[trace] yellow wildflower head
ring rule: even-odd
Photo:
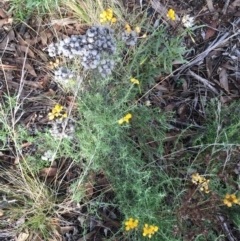
[[[105,10],[100,14],[100,22],[103,23],[107,21],[111,21],[109,22],[114,23],[118,20],[114,17],[113,16],[113,10],[109,8]]]
[[[136,33],[138,33],[138,35],[141,31],[141,28],[138,26],[136,27],[135,28]]]
[[[192,176],[192,183],[197,184],[201,183],[202,179],[202,177],[197,173],[193,173],[195,174],[192,174],[191,178]]]
[[[111,20],[111,23],[116,23],[117,21],[117,20],[114,16]]]
[[[126,115],[117,122],[120,124],[120,125],[124,123],[124,122],[129,123],[129,121],[132,117],[132,114],[129,113]]]
[[[233,204],[237,204],[240,205],[240,198],[237,198],[235,194],[226,194],[225,199],[224,198],[223,203],[229,207],[232,207]]]
[[[206,193],[209,193],[210,192],[209,188],[208,184],[209,185],[210,180],[207,179],[201,176],[197,173],[192,174],[192,179],[193,180],[191,180],[193,184],[198,185],[200,186],[200,190]]]
[[[175,13],[173,9],[169,9],[168,14],[167,12],[167,17],[168,17],[172,20],[176,20]]]
[[[125,24],[125,29],[127,33],[130,33],[132,30],[129,24]]]
[[[154,233],[158,231],[158,227],[154,225],[151,225],[145,224],[143,230],[143,236],[148,236],[146,237],[151,238]]]
[[[55,118],[59,118],[61,121],[62,119],[67,117],[67,115],[63,110],[63,106],[59,105],[61,104],[56,104],[55,106],[48,115],[48,116],[50,120],[54,120]]]
[[[54,113],[50,112],[51,113],[48,113],[49,120],[53,120],[55,117]]]
[[[128,231],[132,229],[133,229],[137,228],[138,224],[139,220],[138,222],[138,219],[133,220],[135,219],[131,218],[129,218],[125,223],[125,230]]]
[[[130,81],[135,84],[139,85],[139,80],[135,79],[136,78],[131,78]]]
[[[124,121],[128,123],[130,122],[128,121],[132,118],[132,114],[128,113],[124,118]]]

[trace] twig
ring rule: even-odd
[[[237,32],[234,34],[228,37],[229,33],[230,32],[227,32],[218,39],[214,40],[210,45],[205,51],[201,53],[197,56],[190,62],[182,66],[178,69],[179,71],[175,77],[175,79],[178,79],[181,73],[188,68],[189,68],[194,65],[195,65],[200,62],[203,61],[204,57],[205,59],[209,53],[220,46],[224,45],[228,40],[236,36],[237,35],[239,35],[239,32]],[[240,18],[236,21],[237,23],[238,21]]]
[[[227,11],[227,9],[229,5],[230,0],[226,0],[225,4],[223,8],[222,13],[225,15]]]
[[[212,0],[207,0],[207,4],[210,11],[210,12],[214,12],[215,10],[213,6]]]
[[[221,225],[223,229],[225,234],[230,241],[237,241],[230,230],[226,222],[226,221],[223,216],[219,215],[217,216],[219,220],[221,223]]]
[[[193,72],[194,71],[189,70],[187,73],[188,74],[200,81],[211,90],[216,94],[218,95],[219,94],[217,90],[212,86],[211,87],[211,83],[207,80],[198,75]]]

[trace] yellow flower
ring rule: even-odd
[[[209,185],[210,180],[207,179],[201,176],[197,173],[192,174],[192,179],[193,180],[191,180],[193,184],[198,185],[200,185],[200,190],[206,193],[209,193],[210,192],[209,188],[208,184]]]
[[[128,123],[130,122],[128,121],[132,118],[132,114],[128,113],[124,118],[124,121]]]
[[[146,38],[147,36],[146,32],[145,34],[142,35],[142,38]]]
[[[56,117],[55,116],[54,113],[50,112],[48,115],[49,119],[52,120]]]
[[[172,20],[176,20],[175,15],[175,13],[173,9],[169,9],[168,14],[167,12],[167,17],[168,17]]]
[[[128,113],[128,114],[119,120],[118,122],[120,125],[124,123],[124,122],[129,123],[129,121],[132,117],[132,114]]]
[[[61,104],[56,104],[53,110],[55,113],[59,113],[63,110],[63,106],[59,105]]]
[[[158,231],[158,227],[157,226],[145,224],[143,230],[143,236],[148,236],[146,237],[151,238],[154,233]]]
[[[116,23],[117,21],[117,20],[114,16],[111,20],[111,23]]]
[[[125,24],[125,29],[127,33],[130,33],[132,30],[129,24]]]
[[[137,26],[135,29],[136,33],[138,33],[138,35],[141,31],[141,28]]]
[[[50,120],[52,120],[56,118],[59,118],[61,121],[62,119],[67,117],[67,115],[64,111],[63,113],[63,106],[59,105],[61,104],[56,104],[55,106],[49,114],[48,112],[48,116]]]
[[[112,9],[109,8],[105,10],[100,14],[100,22],[103,23],[107,21],[111,21],[111,23],[115,23],[117,20],[114,16],[113,18],[113,13]]]
[[[135,79],[136,78],[131,78],[130,81],[135,84],[139,85],[139,80]]]
[[[240,205],[240,198],[237,198],[235,194],[231,194],[230,196],[230,194],[226,194],[225,199],[224,198],[223,203],[229,207],[233,207],[232,206],[234,203]]]
[[[132,229],[133,229],[137,228],[138,224],[139,220],[138,222],[138,219],[133,220],[135,219],[131,218],[129,218],[125,223],[125,230],[128,231]]]

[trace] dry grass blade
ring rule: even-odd
[[[200,81],[212,91],[216,94],[218,95],[219,94],[217,90],[213,87],[209,81],[194,73],[193,71],[189,70],[187,73],[193,77]]]

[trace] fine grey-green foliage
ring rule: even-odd
[[[199,135],[195,141],[195,145],[196,144],[210,145],[214,143],[228,146],[229,145],[238,145],[240,142],[240,137],[238,133],[240,126],[240,114],[239,101],[236,101],[227,107],[224,107],[221,103],[216,100],[212,100],[207,107],[206,112],[206,125],[205,123],[206,131],[199,133]]]
[[[162,151],[163,140],[167,129],[167,116],[158,110],[139,105],[126,105],[128,99],[133,95],[128,93],[126,83],[121,83],[126,95],[118,101],[116,95],[114,88],[122,88],[118,86],[106,87],[114,80],[103,80],[105,83],[91,81],[88,91],[78,99],[79,121],[79,125],[76,130],[76,135],[80,143],[80,154],[87,166],[90,162],[90,169],[99,170],[103,170],[112,184],[116,197],[115,201],[125,218],[132,216],[141,219],[141,222],[147,222],[159,225],[168,225],[162,219],[162,215],[168,216],[170,210],[162,212],[162,207],[165,207],[164,200],[169,190],[176,191],[173,187],[175,183],[179,183],[179,180],[170,178],[155,165],[151,152],[161,155]],[[131,113],[133,116],[129,124],[118,125],[118,120],[122,118],[127,113]],[[159,149],[155,150],[149,150],[148,145],[149,140],[156,141],[159,145]],[[79,199],[83,197],[83,193],[74,192],[75,199]],[[166,229],[165,235],[171,230]],[[156,128],[154,120],[158,123]],[[157,240],[158,235],[152,240]],[[131,86],[130,80],[127,86]],[[166,221],[169,222],[171,218]]]
[[[183,37],[179,36],[175,36],[171,38],[167,36],[165,28],[159,27],[155,29],[150,26],[149,29],[151,33],[147,37],[146,39],[142,39],[137,49],[132,50],[129,50],[129,59],[126,61],[130,61],[126,65],[126,67],[130,72],[135,74],[138,78],[146,81],[147,83],[152,82],[154,77],[162,73],[168,74],[172,72],[172,65],[173,61],[177,60],[183,63],[185,62],[183,59],[183,55],[186,51],[184,47],[181,47],[182,39]]]

